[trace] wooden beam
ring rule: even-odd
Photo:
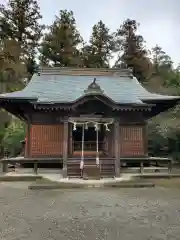
[[[67,120],[70,122],[77,122],[75,123],[81,122],[79,123],[86,122],[93,122],[106,123],[111,124],[115,121],[114,120],[113,118],[97,117],[96,115],[92,116],[94,115],[89,116],[91,115],[88,116],[84,115],[85,116],[81,115],[80,117],[71,117]]]
[[[114,124],[114,144],[115,160],[115,176],[118,177],[120,176],[120,144],[119,142],[120,138],[120,134],[119,121],[116,120]]]
[[[64,123],[64,134],[63,149],[63,177],[66,178],[67,176],[67,168],[68,152],[68,134],[69,136],[68,131],[68,127],[69,125],[67,120],[65,120]]]
[[[31,155],[31,125],[29,117],[27,120],[27,131],[26,140],[27,148],[26,157],[30,157]]]
[[[69,144],[68,155],[72,156],[73,150],[73,126],[70,122],[69,125],[69,129],[68,133],[69,131],[68,137],[69,135],[69,143],[68,146]]]

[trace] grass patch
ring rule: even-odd
[[[179,188],[180,190],[180,178],[170,178],[168,179],[151,179],[150,181],[156,185],[157,186],[168,188]]]
[[[28,181],[26,182],[32,181],[36,181],[36,180],[41,178],[41,176],[13,176],[3,175],[5,176],[0,176],[0,182],[13,182]]]
[[[57,182],[53,181],[49,179],[43,178],[39,178],[41,179],[36,179],[35,183],[40,184],[52,184],[50,183],[55,184],[56,183],[57,185]]]

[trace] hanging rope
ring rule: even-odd
[[[82,170],[84,167],[84,134],[85,128],[87,131],[89,123],[90,124],[93,124],[95,128],[96,134],[96,163],[99,167],[100,160],[99,162],[99,132],[99,126],[104,124],[106,131],[110,131],[111,130],[107,127],[113,123],[113,121],[105,122],[99,123],[101,122],[92,121],[94,120],[80,122],[78,121],[74,121],[73,119],[69,119],[69,123],[70,121],[73,125],[73,131],[76,131],[78,125],[82,126],[82,141],[81,150],[81,154],[80,169]]]
[[[89,120],[91,121],[82,121],[84,122],[78,121],[74,121],[73,119],[69,119],[68,121],[73,124],[73,128],[74,132],[76,130],[76,126],[79,125],[81,126],[85,124],[85,129],[88,129],[88,125],[90,124],[94,124],[96,127],[96,124],[100,125],[104,125],[106,129],[106,131],[110,131],[111,130],[107,127],[113,123],[113,121],[107,122],[102,122],[102,123],[95,121]]]
[[[84,123],[82,126],[82,145],[81,152],[81,156],[80,169],[82,170],[84,166]]]
[[[99,165],[99,138],[98,140],[99,136],[99,127],[97,122],[95,126],[96,134],[96,165],[100,166]]]

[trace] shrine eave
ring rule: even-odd
[[[93,96],[103,98],[107,102],[116,106],[124,106],[138,107],[140,106],[145,107],[149,104],[156,104],[161,102],[164,104],[171,102],[177,103],[180,99],[180,97],[174,96],[169,96],[158,94],[148,92],[128,70],[104,69],[82,69],[46,68],[45,71],[41,70],[40,74],[34,74],[31,80],[23,90],[10,93],[2,94],[0,96],[0,102],[5,101],[31,102],[31,103],[42,106],[51,106],[62,105],[70,106],[84,99],[88,98],[88,96]]]

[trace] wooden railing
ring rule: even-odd
[[[9,158],[1,159],[0,162],[2,165],[2,170],[4,173],[8,171],[8,164],[11,164],[16,165],[17,163],[20,164],[30,163],[34,165],[33,168],[35,173],[39,172],[38,171],[38,165],[42,163],[54,163],[63,164],[63,160],[62,157],[55,158],[49,157],[48,159],[46,158]],[[120,160],[121,164],[124,163],[128,164],[133,163],[138,163],[139,165],[139,172],[142,173],[143,173],[145,169],[144,166],[147,162],[151,164],[153,163],[155,164],[159,163],[160,165],[163,164],[167,164],[168,172],[170,173],[172,170],[172,159],[168,158],[151,157],[139,158],[125,158],[121,157]],[[115,159],[113,158],[100,158],[100,164],[107,165],[113,165]],[[77,164],[79,170],[80,160],[80,158],[78,157],[76,158],[72,158],[68,159],[68,163]],[[85,157],[87,158],[85,159],[90,161],[95,159],[94,157],[92,158]]]
[[[63,164],[63,159],[61,157],[55,158],[49,157],[51,158],[26,158],[18,157],[16,158],[5,158],[0,160],[0,162],[2,166],[2,172],[4,173],[8,172],[8,165],[10,164],[14,166],[15,169],[16,167],[16,165],[19,164],[33,164],[33,169],[35,174],[36,173],[37,175],[38,169],[39,164],[45,164],[49,163],[50,164],[54,163],[59,164]]]
[[[84,141],[84,151],[96,151],[97,145],[96,141]],[[81,151],[82,149],[82,141],[73,141],[73,151]],[[104,142],[100,142],[102,141],[98,142],[98,148],[99,150],[103,150],[104,146]]]
[[[158,165],[165,164],[167,165],[168,172],[170,173],[172,170],[172,160],[171,158],[161,157],[147,157],[139,158],[141,157],[136,158],[136,157],[129,158],[121,157],[120,160],[122,165],[124,163],[128,165],[129,164],[130,164],[134,163],[139,164],[140,173],[143,173],[144,171],[144,169],[148,169],[148,167],[146,168],[143,166],[148,163],[151,165],[155,165],[158,170]]]

